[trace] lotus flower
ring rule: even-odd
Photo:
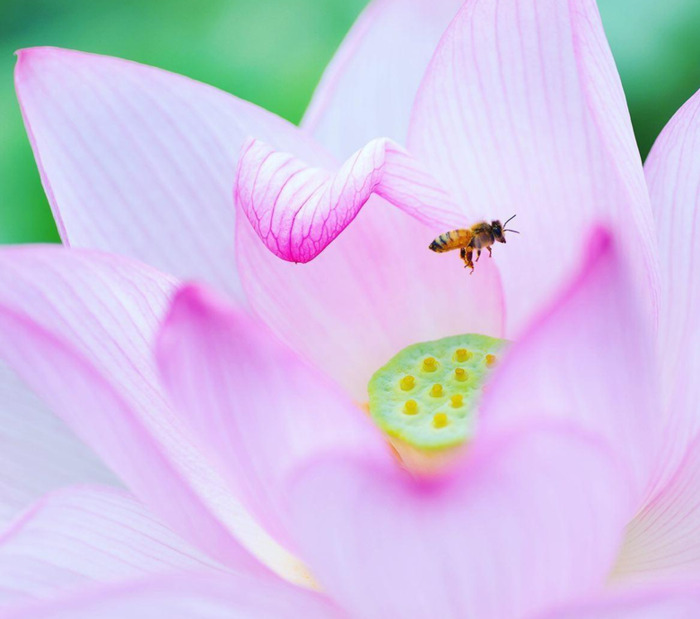
[[[212,88],[147,67],[76,52],[40,48],[19,53],[17,86],[27,127],[65,247],[9,247],[0,253],[0,341],[2,408],[0,586],[7,617],[547,617],[680,617],[698,614],[700,467],[695,414],[699,293],[694,275],[700,94],[680,110],[663,133],[642,172],[617,74],[593,2],[552,0],[440,2],[374,2],[359,20],[323,79],[301,130]],[[472,278],[449,256],[431,254],[426,246],[445,226],[518,212],[523,234],[480,261]]]

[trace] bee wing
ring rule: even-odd
[[[485,222],[474,225],[470,230],[473,236],[476,236],[483,233],[488,233],[492,230],[490,224]]]

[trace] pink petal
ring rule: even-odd
[[[627,535],[615,573],[617,578],[628,580],[664,580],[685,578],[700,579],[700,439],[696,438],[675,473],[665,485],[647,504],[629,525]]]
[[[689,586],[671,586],[620,593],[614,596],[609,595],[593,601],[588,600],[569,607],[540,616],[536,619],[691,619],[700,615],[700,596],[698,585]]]
[[[598,227],[592,230],[578,272],[553,302],[509,349],[488,387],[480,409],[480,417],[485,424],[510,426],[531,417],[547,416],[573,421],[590,432],[604,437],[626,461],[632,471],[638,500],[647,487],[660,443],[659,402],[656,377],[655,350],[651,327],[645,321],[634,293],[634,286],[618,245],[606,229]]]
[[[0,530],[23,509],[46,492],[67,485],[77,483],[98,483],[119,485],[117,479],[99,460],[50,410],[8,367],[0,362]]]
[[[125,493],[105,488],[84,486],[65,489],[46,495],[0,536],[0,606],[8,606],[33,599],[51,598],[98,583],[109,583],[129,580],[151,574],[164,574],[187,570],[209,568],[218,572],[224,569],[187,545],[158,521],[140,504]]]
[[[271,577],[248,577],[241,575],[212,576],[208,574],[191,573],[152,579],[85,592],[62,600],[27,606],[2,615],[3,619],[125,619],[255,619],[350,619],[316,593],[293,587]]]
[[[696,378],[700,369],[698,314],[700,310],[700,286],[696,280],[700,261],[696,238],[699,230],[698,211],[700,204],[700,92],[685,104],[669,123],[657,141],[645,166],[654,211],[658,224],[662,277],[662,301],[658,348],[663,361],[664,421],[666,428],[664,458],[657,474],[656,493],[631,525],[619,568],[621,576],[633,578],[692,576],[700,573],[700,446],[698,415],[699,391]]]
[[[580,233],[601,219],[621,233],[623,246],[636,266],[640,289],[654,302],[657,276],[653,253],[653,225],[641,168],[624,96],[594,0],[526,0],[522,1],[474,0],[467,2],[442,39],[417,96],[409,134],[409,150],[424,161],[454,197],[460,200],[465,223],[518,216],[511,226],[523,234],[510,237],[508,247],[499,253],[498,264],[503,273],[510,330],[521,328],[535,309],[551,294],[574,265],[581,249]]]
[[[657,224],[662,280],[662,302],[659,333],[659,351],[663,361],[663,383],[665,403],[665,415],[669,429],[665,470],[662,477],[673,471],[691,441],[697,436],[700,429],[700,386],[697,379],[700,369],[700,239],[700,91],[686,103],[667,125],[654,146],[645,167],[653,209]]]
[[[292,262],[308,262],[320,254],[354,219],[373,194],[380,196],[409,215],[438,230],[448,230],[459,226],[459,217],[453,214],[458,208],[444,191],[403,148],[384,138],[377,138],[352,155],[335,174],[320,168],[313,168],[291,155],[280,151],[253,139],[244,146],[238,165],[235,189],[235,200],[269,250],[282,259]]]
[[[54,48],[36,48],[20,51],[16,74],[16,87],[45,188],[64,242],[74,247],[95,248],[132,256],[178,276],[203,278],[237,294],[241,291],[235,265],[234,214],[230,201],[236,159],[243,141],[252,134],[316,162],[324,158],[296,128],[270,113],[213,88],[181,76],[123,60]]]
[[[291,469],[301,461],[337,448],[352,453],[385,452],[383,441],[362,410],[327,383],[327,379],[306,365],[270,335],[266,327],[202,287],[186,286],[178,293],[159,337],[158,358],[165,383],[192,432],[200,438],[206,453],[215,454],[245,502],[271,532],[289,547],[288,518],[283,500],[283,484]]]
[[[250,304],[285,341],[348,388],[358,400],[365,401],[367,381],[376,370],[407,344],[470,331],[500,336],[502,325],[501,293],[497,273],[487,258],[481,261],[474,277],[469,277],[457,255],[440,256],[427,249],[433,238],[453,227],[449,198],[413,158],[389,140],[377,139],[358,152],[334,174],[305,164],[258,142],[252,142],[239,163],[236,199],[269,249],[286,260],[313,261],[300,267],[283,263],[268,252],[251,229],[242,225],[238,228],[239,266]],[[434,222],[429,227],[386,202],[388,201],[421,220]]]
[[[625,477],[605,446],[575,431],[535,426],[505,435],[476,437],[460,470],[440,479],[416,480],[397,467],[339,457],[318,459],[303,470],[291,489],[295,523],[304,555],[323,588],[356,616],[366,618],[402,617],[440,619],[525,617],[575,596],[585,595],[601,586],[614,559],[631,506]]]
[[[223,562],[256,568],[258,564],[238,545],[216,510],[231,507],[224,499],[226,486],[175,418],[158,384],[149,346],[172,290],[173,281],[150,269],[117,257],[48,246],[5,249],[0,253],[0,354],[5,362],[84,442],[88,444],[151,510],[182,536]],[[224,514],[235,521],[235,504],[231,514]]]
[[[411,107],[421,79],[440,37],[461,4],[461,0],[374,0],[358,19],[326,71],[315,93],[302,124],[309,131],[338,157],[343,159],[375,137],[386,136],[405,143]]]

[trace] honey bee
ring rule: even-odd
[[[487,249],[491,258],[492,252],[491,246],[496,242],[506,243],[504,232],[510,232],[519,233],[519,231],[504,228],[516,215],[512,215],[504,224],[497,220],[490,222],[480,222],[467,229],[457,229],[442,234],[431,242],[429,249],[436,252],[441,253],[460,248],[460,256],[465,264],[465,268],[471,268],[470,274],[474,272],[473,251],[477,253],[476,261],[478,262],[482,249]]]

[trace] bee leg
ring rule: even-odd
[[[480,258],[481,250],[482,249],[478,249],[477,252],[477,257],[475,262],[478,262],[479,258]]]
[[[465,264],[465,268],[470,268],[472,273],[474,270],[474,265],[472,261],[473,252],[469,249],[465,248],[460,248],[460,256],[462,260],[463,260]]]
[[[487,247],[487,249],[489,253],[489,256],[491,259],[492,255],[492,249],[489,245],[489,247]]]

